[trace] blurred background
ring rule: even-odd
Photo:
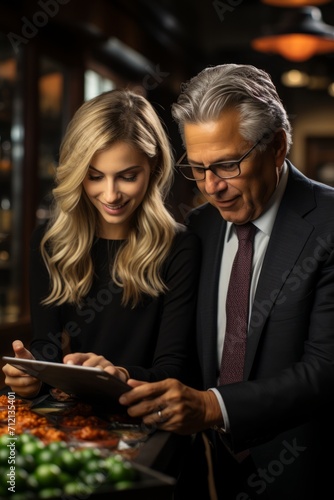
[[[302,0],[89,0],[0,0],[0,351],[6,355],[13,338],[29,338],[28,253],[30,235],[35,226],[47,218],[60,142],[67,124],[82,102],[106,90],[118,87],[129,87],[148,98],[166,124],[176,159],[183,151],[177,128],[171,119],[170,108],[177,97],[182,83],[207,66],[231,62],[252,64],[266,70],[271,74],[290,117],[294,133],[294,142],[290,157],[296,167],[312,178],[334,186],[334,1],[318,0],[310,3]],[[168,203],[176,218],[182,221],[187,211],[201,201],[196,189],[177,175]]]

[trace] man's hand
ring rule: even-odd
[[[174,379],[167,379],[159,382],[149,383],[145,383],[129,379],[128,384],[132,386],[133,390],[125,393],[120,397],[119,402],[124,405],[129,406],[128,413],[131,417],[142,417],[143,421],[146,425],[158,426],[161,429],[181,434],[190,434],[201,431],[214,425],[222,425],[223,421],[218,401],[216,397],[212,391],[199,391],[185,385]]]
[[[23,397],[32,397],[36,396],[39,392],[42,384],[39,380],[20,370],[9,364],[5,364],[2,369],[5,375],[5,384],[11,387],[11,389],[19,395]],[[31,352],[25,348],[23,343],[19,340],[15,340],[12,345],[14,352],[16,358],[27,359],[35,359]]]

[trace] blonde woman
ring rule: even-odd
[[[29,352],[19,339],[12,344],[16,357],[35,357],[46,360],[100,367],[126,381],[129,377],[149,381],[155,381],[171,377],[185,379],[192,340],[198,270],[201,264],[198,238],[175,221],[166,208],[164,201],[173,180],[173,164],[169,142],[160,120],[151,104],[144,98],[128,90],[115,90],[103,94],[83,104],[69,125],[60,150],[60,161],[57,169],[53,213],[47,225],[37,228],[32,238],[31,257],[31,313],[33,337]],[[6,364],[3,369],[7,384],[21,396],[33,397],[41,390],[39,381]]]

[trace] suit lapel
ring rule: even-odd
[[[304,219],[304,215],[315,207],[314,197],[311,183],[290,165],[288,184],[277,215],[263,264],[254,300],[247,343],[244,378],[248,378],[250,373],[260,338],[268,316],[289,274],[293,268],[306,242],[313,230],[313,226]]]

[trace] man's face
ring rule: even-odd
[[[243,224],[260,216],[277,185],[284,160],[286,152],[284,136],[283,132],[278,132],[262,154],[256,147],[240,164],[241,172],[239,176],[231,179],[221,179],[208,169],[204,181],[197,181],[197,186],[208,202],[217,208],[224,219],[237,224]],[[228,110],[223,113],[218,121],[194,124],[189,123],[184,126],[185,140],[188,160],[192,163],[206,167],[213,163],[230,160],[237,160],[254,145],[245,141],[239,133],[239,113],[235,110]]]

